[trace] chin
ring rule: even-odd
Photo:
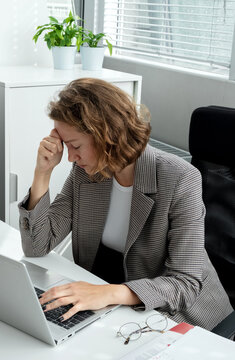
[[[91,173],[90,169],[86,168],[84,168],[84,170],[89,176]]]

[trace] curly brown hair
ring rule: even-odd
[[[135,161],[140,155],[144,149],[148,141],[151,129],[150,124],[150,114],[147,108],[142,105],[138,109],[132,98],[119,88],[103,80],[92,78],[80,78],[69,83],[58,95],[58,99],[49,103],[48,108],[48,114],[51,119],[63,122],[71,126],[75,127],[77,131],[93,135],[95,146],[98,152],[99,158],[97,169],[94,169],[94,174],[98,172],[105,178],[110,177],[114,172],[119,171]]]

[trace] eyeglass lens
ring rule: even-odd
[[[146,325],[151,329],[157,331],[161,331],[165,330],[167,326],[167,322],[166,317],[160,314],[150,315],[146,320]]]
[[[132,339],[130,340],[137,340],[141,335],[141,328],[138,324],[133,322],[134,323],[129,323],[125,324],[121,327],[119,331],[121,334],[125,339],[130,338]]]

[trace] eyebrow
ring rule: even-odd
[[[64,141],[65,144],[68,143],[74,142],[78,140],[79,139],[72,139],[70,140]]]

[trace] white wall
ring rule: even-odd
[[[46,6],[46,0],[8,0],[6,1],[1,1],[0,22],[0,66],[11,65],[27,65],[50,66],[52,65],[52,56],[45,43],[41,38],[35,46],[32,38],[35,33],[36,26],[48,23],[48,12]]]
[[[162,66],[150,65],[143,64],[128,60],[121,60],[114,57],[105,56],[104,67],[137,74],[142,75],[143,79],[142,92],[142,102],[150,109],[152,116],[151,124],[152,126],[152,137],[184,149],[188,149],[188,134],[191,114],[194,109],[201,106],[215,105],[235,107],[235,82],[224,80],[218,76],[208,76],[170,69]]]

